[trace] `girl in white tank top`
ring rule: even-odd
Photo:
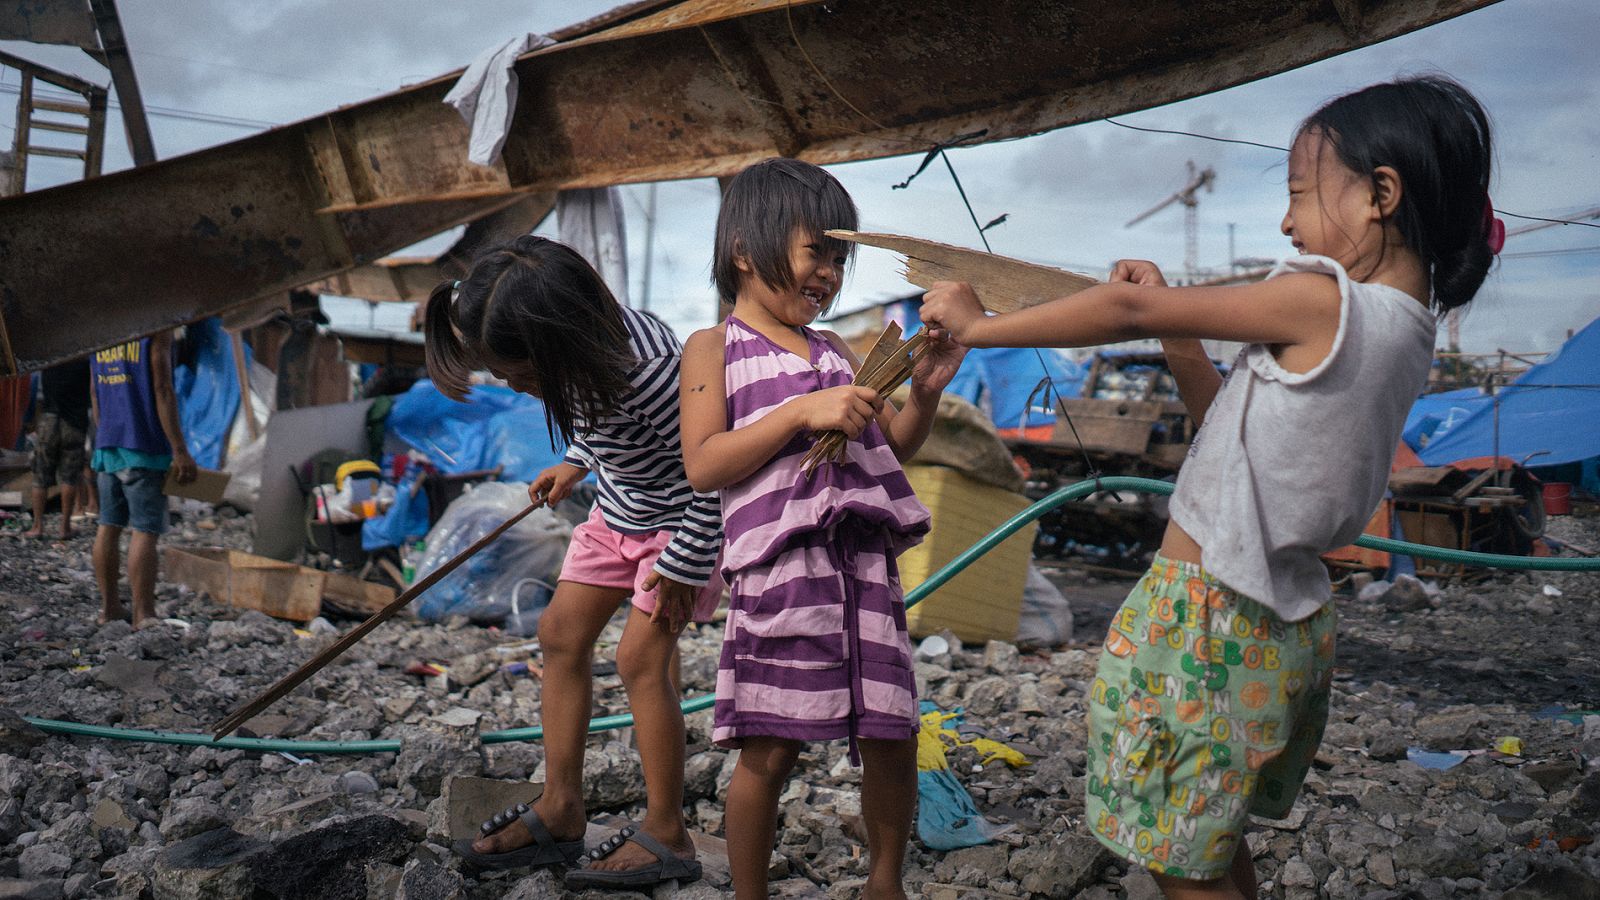
[[[967,283],[936,283],[923,300],[923,322],[966,346],[1079,346],[1160,337],[1185,404],[1202,426],[1181,473],[1158,563],[1112,622],[1090,712],[1089,824],[1107,847],[1154,872],[1167,896],[1256,897],[1256,880],[1242,829],[1250,812],[1281,816],[1298,790],[1325,723],[1333,638],[1329,581],[1319,556],[1357,537],[1381,499],[1406,413],[1425,383],[1433,352],[1434,317],[1470,302],[1505,234],[1488,201],[1491,147],[1488,117],[1469,92],[1445,78],[1429,77],[1376,85],[1330,102],[1300,126],[1288,158],[1289,204],[1280,228],[1301,254],[1255,285],[1169,288],[1152,262],[1118,262],[1108,283],[1044,305],[991,318]],[[1203,337],[1247,344],[1224,381],[1199,345]],[[1235,735],[1215,713],[1238,698],[1234,717],[1247,708],[1251,735]],[[1269,684],[1262,663],[1304,659]],[[1165,815],[1179,826],[1158,833],[1142,826]],[[1159,619],[1154,594],[1164,591],[1163,610],[1182,609],[1175,618]],[[1244,786],[1218,806],[1217,783]]]

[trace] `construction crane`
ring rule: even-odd
[[[1214,191],[1215,171],[1209,166],[1199,171],[1191,160],[1186,162],[1188,173],[1187,183],[1176,192],[1156,205],[1127,222],[1124,227],[1130,227],[1147,218],[1175,202],[1183,204],[1185,211],[1185,249],[1184,264],[1187,275],[1193,277],[1197,272],[1197,221],[1198,191],[1203,187],[1209,192]]]

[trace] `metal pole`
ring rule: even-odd
[[[650,309],[652,279],[653,247],[656,228],[656,213],[657,183],[651,182],[648,188],[648,200],[646,214],[645,250],[641,305],[642,310]]]
[[[114,0],[90,0],[101,44],[103,56],[102,62],[109,69],[121,107],[130,150],[135,166],[146,166],[156,161],[156,155],[133,65]]]

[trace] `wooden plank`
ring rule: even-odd
[[[1003,313],[1037,305],[1072,294],[1099,283],[1092,277],[998,255],[901,235],[830,230],[828,236],[894,251],[902,255],[906,266],[903,274],[908,282],[928,290],[936,281],[965,281],[972,285],[984,307],[992,312]]]
[[[254,609],[275,617],[303,622],[316,617],[320,612],[324,572],[235,550],[219,548],[169,547],[163,550],[163,569],[165,579],[204,593],[217,602],[236,607]]]
[[[361,580],[352,576],[335,572],[327,572],[322,591],[323,604],[338,613],[354,617],[365,618],[378,613],[395,598],[395,590],[386,586]]]

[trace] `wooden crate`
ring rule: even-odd
[[[1150,443],[1153,427],[1163,414],[1165,404],[1160,401],[1138,400],[1072,399],[1061,402],[1068,416],[1058,418],[1053,440],[1076,445],[1070,428],[1074,426],[1086,450],[1142,456]]]
[[[980,643],[990,639],[1014,642],[1037,525],[1031,522],[907,612],[908,625],[913,636],[921,637],[948,628],[965,642]],[[932,513],[932,528],[924,542],[903,554],[898,562],[902,583],[909,591],[1030,503],[1026,497],[978,482],[948,467],[913,464],[906,469],[912,488]]]
[[[303,622],[319,616],[326,573],[289,563],[235,550],[219,548],[168,547],[163,550],[163,577],[169,581],[184,584],[199,592],[207,593],[216,601],[237,607],[255,609],[274,617]]]

